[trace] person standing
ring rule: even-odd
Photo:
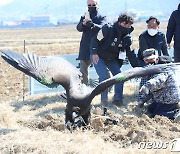
[[[176,62],[180,62],[180,4],[179,2],[178,9],[174,11],[173,11],[169,19],[167,29],[166,35],[167,39],[168,46],[169,48],[171,47],[170,44],[172,40],[173,36],[174,38],[174,61]]]
[[[138,54],[139,64],[141,67],[146,65],[143,59],[143,51],[145,51],[147,49],[153,48],[158,51],[158,56],[165,55],[169,56],[168,51],[167,43],[166,38],[164,33],[160,31],[159,30],[160,21],[156,18],[152,16],[151,15],[147,21],[146,20],[147,26],[147,30],[140,34],[139,39],[139,47]]]
[[[134,22],[132,17],[126,14],[123,14],[118,17],[118,21],[112,24],[105,24],[95,37],[92,38],[91,45],[91,59],[98,75],[99,77],[99,82],[101,82],[107,79],[108,77],[107,68],[110,70],[113,76],[121,72],[120,69],[123,63],[123,59],[124,59],[126,55],[130,57],[134,57],[128,55],[133,55],[133,52],[130,51],[130,46],[132,42],[132,38],[131,38],[130,34],[134,29],[132,26],[133,22]],[[117,85],[116,83],[114,90],[115,90],[114,99],[112,103],[118,106],[122,105],[123,85],[123,83],[118,83]],[[105,90],[105,91],[101,93],[101,102],[105,109],[107,107],[108,99],[108,90]]]
[[[87,0],[88,12],[86,12],[84,16],[81,16],[80,20],[76,27],[79,32],[82,32],[82,38],[81,38],[79,51],[78,60],[80,60],[80,71],[82,74],[83,81],[82,82],[87,85],[88,83],[88,67],[89,67],[91,63],[90,58],[90,46],[91,38],[96,35],[101,28],[102,26],[105,22],[105,16],[100,15],[98,12],[98,0]]]

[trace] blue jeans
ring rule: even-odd
[[[107,63],[105,63],[105,61],[103,59],[99,58],[99,60],[97,64],[93,64],[97,73],[99,77],[99,82],[101,82],[109,78],[107,67],[109,69],[113,76],[121,72],[120,70],[121,66],[119,62],[118,61],[118,60],[111,61]],[[115,93],[114,96],[114,100],[121,101],[122,101],[123,89],[123,83],[117,83],[119,84],[115,84],[114,93]],[[105,91],[101,93],[101,102],[103,103],[107,103],[108,101],[108,89],[105,90]]]

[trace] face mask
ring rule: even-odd
[[[97,8],[95,7],[88,7],[88,10],[90,14],[93,13],[97,12]]]
[[[148,30],[148,34],[151,36],[153,36],[157,34],[158,32],[158,30],[156,29],[151,29],[153,28],[149,29]]]
[[[131,28],[127,28],[120,25],[118,29],[119,32],[117,33],[119,33],[123,36],[124,36],[130,33]]]

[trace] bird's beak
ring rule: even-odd
[[[78,115],[76,112],[73,112],[72,115],[72,119],[74,119],[79,116]]]

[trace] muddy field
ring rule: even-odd
[[[64,129],[64,111],[66,103],[59,97],[59,93],[28,96],[28,83],[27,76],[16,70],[0,59],[0,113],[0,153],[31,153],[46,154],[73,153],[104,153],[133,153],[158,153],[156,154],[163,153],[165,154],[170,153],[171,141],[172,139],[180,137],[180,122],[176,123],[164,117],[157,116],[151,120],[146,113],[146,107],[139,109],[137,106],[136,92],[137,94],[137,84],[130,82],[125,83],[124,94],[124,104],[118,108],[111,104],[113,93],[109,93],[109,116],[118,120],[119,122],[115,125],[111,123],[106,123],[102,115],[99,95],[93,101],[92,115],[91,124],[87,130],[76,130],[72,133]],[[79,45],[81,34],[76,29],[76,25],[70,25],[61,27],[47,28],[25,29],[0,29],[0,49],[4,49],[16,51],[20,53],[24,53],[24,49],[34,52],[39,55],[52,55],[72,53],[78,53]],[[135,30],[132,35],[134,40],[133,45],[133,49],[138,49],[138,36],[145,28],[147,24],[141,23],[135,23]],[[140,142],[149,142],[160,143],[164,144],[168,142],[167,147],[156,149],[138,149]],[[166,30],[166,23],[161,23],[161,30],[165,32]],[[25,79],[25,84],[23,84],[23,79]],[[25,101],[22,101],[24,95]],[[25,92],[23,95],[23,88]]]

